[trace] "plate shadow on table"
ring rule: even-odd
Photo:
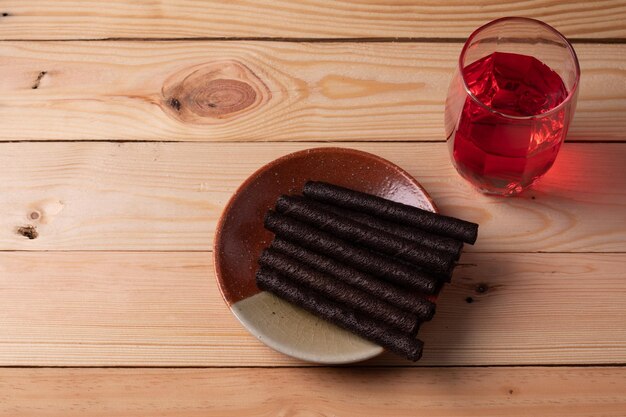
[[[505,289],[506,280],[516,278],[510,262],[482,262],[489,254],[476,255],[467,252],[455,271],[452,283],[447,285],[441,293],[437,314],[431,322],[424,324],[418,336],[425,342],[424,355],[419,362],[413,363],[387,352],[376,358],[353,365],[348,369],[344,366],[326,368],[324,375],[338,379],[348,386],[354,387],[368,380],[372,392],[385,392],[387,386],[399,387],[397,381],[409,376],[428,382],[434,392],[451,395],[464,392],[466,380],[462,380],[462,374],[449,367],[473,364],[485,345],[484,317],[496,313],[494,303],[500,305],[505,302],[508,293]],[[394,396],[394,392],[385,394],[385,398]]]
[[[490,314],[490,305],[504,285],[502,281],[491,279],[498,276],[511,277],[512,273],[510,263],[506,262],[486,262],[480,265],[474,254],[468,253],[463,258],[455,270],[452,283],[445,286],[440,296],[437,306],[437,312],[432,321],[422,325],[418,337],[425,342],[424,354],[421,360],[416,363],[410,362],[387,351],[380,356],[354,365],[347,365],[368,368],[386,368],[393,374],[394,368],[409,366],[444,366],[467,365],[468,359],[463,358],[464,352],[475,350],[475,336],[480,328],[482,317]],[[371,371],[379,374],[381,370]]]

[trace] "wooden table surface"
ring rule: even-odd
[[[526,1],[507,4],[490,0],[443,2],[406,0],[209,1],[175,0],[44,1],[8,0],[0,1],[0,416],[197,416],[220,415],[263,416],[626,416],[626,3],[622,1]],[[400,165],[421,181],[443,212],[481,223],[480,243],[468,249],[451,285],[444,290],[436,318],[424,328],[425,357],[415,365],[388,355],[351,367],[314,367],[270,350],[245,331],[221,300],[214,278],[211,249],[216,220],[229,196],[250,173],[272,159],[295,150],[330,144],[371,151]],[[567,140],[553,169],[537,187],[521,197],[506,199],[482,196],[461,179],[451,166],[443,131],[443,102],[463,40],[479,25],[506,14],[536,17],[553,25],[574,41],[582,69],[578,109]]]

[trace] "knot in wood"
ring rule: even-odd
[[[27,226],[18,227],[16,231],[19,235],[23,236],[31,240],[36,239],[39,235],[36,226],[31,225],[27,225]]]
[[[271,99],[271,93],[265,84],[245,65],[237,61],[228,60],[205,64],[173,74],[164,84],[162,92],[163,109],[178,120],[188,123],[219,123],[249,112]]]
[[[226,79],[218,79],[214,80],[209,80],[205,83],[197,88],[191,91],[189,95],[184,101],[191,107],[190,110],[197,115],[207,117],[219,117],[243,110],[254,104],[256,97],[256,93],[252,87],[246,83],[238,80]]]

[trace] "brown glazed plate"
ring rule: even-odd
[[[327,364],[349,363],[369,359],[382,353],[383,348],[322,320],[256,287],[255,274],[258,268],[257,261],[263,249],[271,243],[274,235],[263,227],[264,216],[281,194],[301,194],[303,186],[308,180],[323,181],[365,192],[432,211],[436,211],[435,205],[420,184],[405,171],[392,163],[375,155],[353,149],[326,147],[295,152],[272,161],[255,172],[240,186],[227,204],[218,222],[214,243],[214,260],[217,282],[223,297],[233,313],[248,331],[268,346],[280,352],[305,361]]]

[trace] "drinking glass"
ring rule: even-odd
[[[571,44],[561,33],[543,22],[528,18],[508,17],[492,21],[474,31],[467,40],[460,54],[458,66],[449,88],[445,109],[445,130],[453,163],[459,174],[483,192],[508,196],[517,194],[529,187],[548,171],[553,164],[566,134],[575,109],[580,72],[577,56]]]

